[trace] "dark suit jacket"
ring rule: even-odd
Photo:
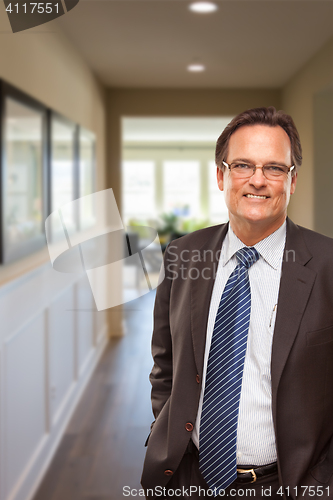
[[[333,240],[296,225],[287,218],[287,232],[272,350],[271,373],[273,418],[278,458],[280,481],[284,487],[289,486],[291,497],[295,498],[294,487],[314,485],[331,486],[330,497],[333,495]],[[229,225],[223,224],[195,232],[170,243],[165,255],[165,280],[158,286],[154,312],[154,329],[152,347],[154,366],[150,376],[152,387],[152,403],[155,420],[150,434],[142,478],[143,488],[153,488],[158,485],[164,486],[170,478],[164,471],[176,471],[191,437],[191,424],[195,423],[199,401],[209,307],[221,245]],[[328,498],[326,491],[322,498]],[[314,498],[306,495],[301,498]]]

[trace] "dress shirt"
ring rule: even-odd
[[[240,401],[237,434],[237,463],[244,465],[263,465],[276,461],[277,456],[272,416],[271,385],[271,374],[270,370],[272,342],[276,313],[281,274],[281,269],[286,236],[286,222],[280,228],[266,238],[254,245],[260,255],[259,260],[248,270],[251,290],[251,311],[247,347],[245,360]],[[202,384],[198,412],[192,436],[193,441],[199,450],[199,441],[200,419],[204,394],[206,373],[210,347],[216,316],[222,294],[228,279],[237,264],[236,252],[245,245],[234,233],[230,226],[223,242],[215,281],[210,306],[207,328]]]

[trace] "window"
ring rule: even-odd
[[[75,139],[76,125],[53,113],[51,124],[51,212],[59,209],[62,205],[70,203],[75,198],[75,178],[74,174],[75,164]],[[63,222],[69,232],[75,231],[77,225],[76,216],[73,205],[67,205],[66,210],[62,210],[63,218]],[[53,237],[56,238],[57,228],[54,228]]]
[[[2,166],[3,177],[2,192],[3,225],[2,232],[3,241],[2,250],[2,262],[7,263],[24,256],[45,245],[43,222],[45,210],[43,187],[45,172],[45,142],[46,109],[19,91],[8,85],[3,83],[3,92],[2,101],[3,105]]]
[[[93,197],[87,196],[94,192],[95,178],[95,135],[91,132],[83,128],[80,128],[79,137],[79,191],[80,201],[79,208],[80,212],[79,217],[79,226],[82,231],[94,225],[96,221],[95,216],[95,212],[93,204]]]
[[[83,128],[56,112],[48,109],[44,105],[28,95],[4,81],[0,79],[0,109],[1,113],[0,162],[2,177],[0,198],[2,215],[0,227],[0,262],[5,264],[21,258],[45,246],[45,220],[52,211],[56,211],[62,206],[61,218],[49,225],[49,237],[56,240],[63,231],[62,225],[65,223],[68,233],[89,229],[96,221],[92,199],[89,195],[95,191],[95,134]],[[70,203],[80,197],[84,197],[82,202]]]
[[[200,214],[200,165],[199,161],[165,161],[163,164],[163,184],[164,212],[172,212],[180,216],[198,217]]]
[[[123,174],[124,196],[124,216],[125,221],[134,217],[140,220],[150,219],[156,217],[155,206],[155,166],[153,161],[123,161]]]
[[[210,161],[208,164],[209,168],[209,217],[211,221],[215,223],[220,223],[228,221],[228,211],[225,203],[223,191],[220,191],[217,185],[216,171],[217,167],[214,161]]]
[[[131,222],[152,225],[159,228],[161,235],[171,230],[171,220],[175,232],[184,233],[229,220],[224,200],[224,195],[219,191],[216,181],[216,168],[213,161],[217,139],[232,117],[124,117],[122,121],[123,193],[123,214],[125,223]]]

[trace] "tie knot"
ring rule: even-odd
[[[253,247],[244,247],[242,248],[236,252],[236,256],[240,264],[242,265],[248,269],[259,259],[259,254],[257,250]]]

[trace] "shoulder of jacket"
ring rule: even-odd
[[[309,247],[311,246],[315,246],[319,245],[328,248],[332,249],[333,245],[333,238],[330,237],[309,229],[302,226],[297,225],[297,227],[300,231],[305,241]]]
[[[174,252],[185,250],[197,248],[198,249],[214,236],[215,236],[217,232],[221,231],[225,224],[220,224],[218,225],[212,226],[189,233],[177,239],[170,242],[167,248],[167,251],[176,251]]]

